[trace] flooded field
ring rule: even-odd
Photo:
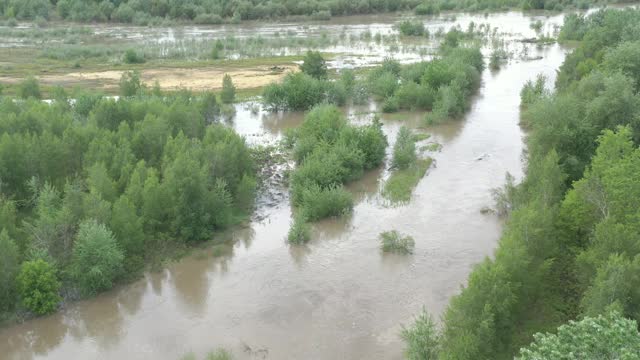
[[[480,214],[481,208],[493,205],[490,190],[503,184],[506,171],[521,179],[522,175],[523,133],[519,126],[519,93],[523,83],[541,72],[552,80],[567,51],[558,45],[540,47],[524,45],[513,40],[536,35],[529,25],[534,18],[513,12],[485,16],[458,15],[455,21],[427,22],[427,28],[458,25],[465,29],[470,22],[487,23],[512,36],[506,38],[513,50],[541,60],[528,62],[516,56],[498,72],[483,71],[482,87],[463,120],[425,129],[443,148],[431,154],[436,162],[416,188],[409,204],[390,207],[380,195],[381,182],[389,175],[385,168],[370,172],[361,180],[348,185],[357,196],[352,217],[314,223],[312,241],[304,246],[289,246],[285,240],[292,216],[284,188],[281,200],[261,202],[260,215],[245,228],[226,235],[237,240],[231,254],[214,258],[208,249],[200,250],[159,272],[147,273],[144,278],[86,301],[78,302],[53,315],[0,330],[0,353],[8,359],[177,359],[189,351],[201,355],[216,347],[228,348],[237,359],[402,359],[402,344],[398,332],[423,307],[436,316],[442,313],[451,297],[463,285],[473,265],[492,254],[501,231],[501,221],[496,216]],[[281,137],[284,129],[300,125],[303,113],[270,114],[241,103],[231,125],[252,144],[270,143]],[[320,31],[339,32],[389,32],[395,20],[391,15],[334,19],[330,24],[310,25],[300,31],[310,36]],[[183,28],[183,35],[206,37],[259,32],[266,34],[302,28],[300,24],[253,25],[210,29]],[[378,233],[394,229],[412,236],[416,242],[415,254],[408,256],[381,254]],[[381,117],[391,145],[401,124],[418,126],[424,113],[402,113]],[[96,30],[145,39],[160,35],[148,29],[122,28]],[[367,120],[375,107],[344,109],[353,122]],[[563,21],[561,15],[542,19],[549,30]],[[345,48],[344,59],[361,57]],[[371,59],[390,55],[373,49]]]

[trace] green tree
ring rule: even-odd
[[[303,59],[303,63],[300,68],[302,72],[309,75],[314,78],[319,79],[326,79],[328,75],[326,63],[320,52],[316,51],[308,51]]]
[[[143,222],[136,212],[136,208],[126,195],[122,195],[114,204],[112,214],[110,226],[114,233],[120,248],[124,251],[125,259],[124,268],[132,271],[139,269],[143,266],[144,255],[145,237],[143,226]]]
[[[637,325],[635,321],[623,318],[619,313],[614,312],[596,317],[586,317],[579,321],[571,321],[567,324],[559,327],[556,334],[544,334],[538,333],[534,335],[534,342],[520,350],[520,354],[516,359],[521,360],[556,359],[640,359],[640,334],[637,329]]]
[[[108,289],[112,287],[114,279],[121,274],[124,257],[112,232],[104,225],[99,223],[94,220],[87,220],[80,224],[74,249],[71,266],[71,272],[79,287],[85,294],[94,294],[100,291]]]
[[[136,70],[137,71],[128,71],[123,73],[120,80],[120,96],[125,97],[130,97],[139,94],[142,88],[142,85],[140,77],[140,73]]]
[[[18,248],[14,241],[10,238],[7,231],[3,229],[0,233],[0,313],[8,310],[12,308],[17,297],[16,294],[16,278],[19,268],[19,255]]]
[[[405,355],[408,360],[435,360],[439,359],[439,335],[435,324],[428,313],[423,309],[410,327],[402,327],[401,336],[406,344]]]
[[[235,95],[236,89],[233,83],[230,75],[225,74],[223,78],[222,87],[220,98],[223,103],[228,104],[232,103],[235,99]]]
[[[43,315],[55,311],[61,299],[59,295],[60,283],[57,278],[55,269],[51,264],[42,259],[35,260],[24,262],[21,266],[17,279],[18,291],[21,297],[23,305],[31,311],[39,315]]]
[[[31,76],[21,82],[18,89],[18,94],[21,98],[26,99],[30,98],[41,99],[41,93],[39,83],[35,77]]]

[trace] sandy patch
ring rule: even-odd
[[[248,89],[262,87],[272,82],[282,79],[287,73],[297,71],[297,65],[289,64],[287,65],[258,67],[241,69],[229,68],[222,69],[213,67],[193,68],[172,68],[146,69],[140,71],[142,80],[146,85],[151,86],[157,81],[162,89],[171,90],[186,88],[198,91],[207,90],[217,90],[221,88],[224,74],[229,74],[232,78],[234,85],[239,89]],[[42,75],[38,77],[41,83],[49,85],[74,86],[82,85],[112,89],[117,87],[124,70],[111,70],[95,72],[76,72],[60,75]],[[12,83],[18,79],[0,77],[0,81]]]

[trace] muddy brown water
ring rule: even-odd
[[[538,61],[513,60],[499,72],[484,71],[481,88],[464,119],[425,129],[443,149],[431,154],[437,163],[418,184],[409,204],[390,206],[379,195],[382,182],[389,175],[384,167],[366,174],[363,179],[349,185],[357,200],[353,214],[347,218],[322,221],[314,225],[312,241],[304,246],[288,246],[285,239],[291,220],[291,210],[286,199],[260,208],[264,215],[245,228],[227,235],[236,239],[232,254],[219,258],[212,257],[209,250],[200,250],[158,272],[147,273],[142,279],[88,300],[70,304],[58,313],[0,330],[0,359],[177,359],[190,351],[201,357],[212,348],[223,347],[233,352],[236,359],[401,359],[403,346],[398,334],[403,324],[409,324],[422,307],[437,316],[442,313],[452,295],[458,293],[474,264],[491,255],[497,244],[502,226],[498,218],[480,213],[481,208],[492,205],[490,190],[503,184],[506,171],[522,178],[523,133],[519,126],[519,92],[524,82],[542,73],[552,79],[566,52],[559,44],[539,49],[532,47],[529,53],[544,57]],[[298,126],[303,114],[268,114],[263,111],[251,112],[248,105],[240,105],[232,125],[253,144],[275,141],[286,128]],[[379,233],[393,229],[412,236],[416,242],[415,253],[409,256],[386,255],[380,252]],[[493,20],[497,25],[514,26],[518,32],[530,36],[529,18],[519,13],[478,16],[478,20]],[[406,113],[382,118],[391,145],[401,124],[419,125],[424,113]],[[351,108],[344,110],[354,122],[365,121],[376,106]],[[556,16],[546,21],[560,23],[562,17]]]

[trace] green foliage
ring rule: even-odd
[[[21,82],[18,88],[18,96],[24,99],[34,98],[35,99],[41,99],[41,93],[38,80],[35,77],[31,76]]]
[[[16,300],[16,278],[19,268],[19,250],[16,244],[9,236],[7,230],[3,229],[0,233],[0,313],[5,312],[12,309]]]
[[[415,240],[410,236],[403,236],[395,230],[380,233],[381,247],[382,251],[386,252],[390,252],[402,254],[412,254],[415,246]]]
[[[300,67],[301,71],[306,74],[316,79],[326,79],[328,74],[327,73],[327,68],[326,63],[324,59],[321,54],[317,51],[308,51],[303,59],[303,63]]]
[[[228,104],[233,103],[235,99],[235,95],[236,89],[233,83],[230,75],[225,74],[223,78],[222,89],[220,94],[220,98],[223,103]]]
[[[417,15],[434,15],[439,14],[440,10],[438,6],[435,3],[431,2],[425,2],[427,3],[422,3],[415,7],[413,12]]]
[[[401,34],[407,36],[424,36],[426,32],[428,37],[428,31],[426,31],[423,23],[419,20],[413,21],[409,20],[405,20],[396,25],[396,26]]]
[[[39,315],[43,315],[55,311],[61,299],[58,294],[60,286],[60,282],[58,281],[54,267],[46,261],[41,259],[29,261],[22,263],[17,279],[18,290],[23,304],[27,309]]]
[[[514,186],[512,179],[499,196],[508,219],[494,257],[476,266],[462,292],[452,299],[444,315],[439,355],[443,359],[480,359],[509,358],[531,341],[534,333],[551,331],[567,321],[585,316],[584,320],[560,327],[555,335],[535,335],[535,342],[520,353],[522,359],[623,358],[637,358],[638,350],[637,324],[621,317],[637,320],[640,315],[640,297],[637,290],[640,283],[640,245],[637,239],[640,190],[640,151],[638,147],[638,97],[633,65],[630,61],[640,34],[631,30],[638,25],[638,10],[600,10],[586,17],[570,15],[561,33],[561,39],[582,41],[566,58],[556,79],[556,92],[546,92],[543,79],[527,83],[521,94],[525,122],[529,126],[526,176],[520,185]],[[619,311],[621,315],[605,315],[612,309]]]
[[[419,159],[412,165],[406,169],[393,171],[390,177],[384,184],[382,195],[387,199],[394,203],[409,202],[413,190],[424,176],[431,165],[433,161],[430,157],[425,159]]]
[[[256,185],[254,164],[245,141],[227,126],[210,125],[219,115],[219,107],[211,93],[200,94],[183,93],[174,95],[122,97],[116,101],[96,95],[78,94],[74,104],[66,103],[64,94],[59,94],[52,104],[36,101],[0,101],[0,174],[3,196],[0,200],[0,234],[5,233],[10,241],[1,235],[2,265],[7,267],[0,277],[2,310],[17,311],[10,299],[18,299],[19,284],[12,286],[13,242],[18,250],[16,264],[41,257],[56,267],[63,279],[61,292],[73,294],[77,288],[87,295],[109,288],[120,278],[132,278],[140,274],[148,261],[155,261],[175,244],[210,239],[214,232],[240,220],[252,208]],[[34,312],[55,310],[56,301],[51,305],[25,292]],[[43,306],[46,310],[34,310]]]
[[[145,62],[144,56],[139,54],[133,49],[127,49],[124,54],[124,58],[123,59],[125,63],[130,64],[140,64]]]
[[[233,358],[232,354],[228,351],[225,349],[217,349],[217,350],[210,352],[206,355],[205,360],[232,360]]]
[[[339,109],[330,105],[319,105],[307,114],[303,123],[295,132],[293,147],[294,159],[298,162],[298,166],[292,174],[290,179],[292,199],[305,220],[315,221],[330,216],[338,216],[349,212],[353,205],[351,194],[342,188],[343,184],[361,177],[364,171],[380,165],[383,159],[387,142],[378,119],[369,125],[359,127],[349,126]],[[298,238],[305,238],[297,234],[305,234],[303,222],[297,220],[290,232],[291,241],[296,242]],[[294,229],[297,225],[301,229]]]
[[[302,72],[287,75],[281,84],[272,83],[263,89],[263,101],[266,107],[274,111],[283,110],[306,110],[322,102],[326,99],[326,94],[327,82],[323,80],[319,80],[308,75]]]
[[[104,225],[99,223],[94,220],[88,220],[80,223],[76,241],[74,248],[71,267],[72,275],[82,292],[86,294],[94,294],[100,291],[106,290],[111,288],[116,277],[122,274],[124,256],[112,232]]]
[[[296,244],[300,244],[305,243],[309,241],[311,236],[311,232],[310,225],[307,220],[304,214],[302,212],[295,215],[293,223],[288,233],[288,238],[289,243]]]
[[[626,319],[616,312],[612,312],[606,315],[600,315],[596,317],[586,317],[579,321],[571,321],[567,324],[559,327],[556,334],[543,334],[539,333],[534,335],[535,341],[530,345],[520,350],[519,360],[552,359],[640,359],[640,333],[638,333],[636,321]]]
[[[401,333],[401,337],[406,344],[405,355],[408,360],[439,360],[439,335],[434,322],[429,314],[424,309],[416,318],[413,324],[409,327],[403,327]]]
[[[535,82],[530,80],[527,81],[520,92],[521,105],[522,109],[527,107],[539,100],[545,96],[545,85],[546,79],[543,75],[539,74],[536,78]]]
[[[120,96],[125,97],[130,97],[139,94],[142,88],[142,84],[140,78],[140,73],[137,71],[129,71],[123,73],[121,77],[119,85],[120,87]]]
[[[399,130],[393,150],[393,155],[391,164],[393,168],[403,170],[415,164],[417,157],[414,135],[408,127],[402,126]]]

